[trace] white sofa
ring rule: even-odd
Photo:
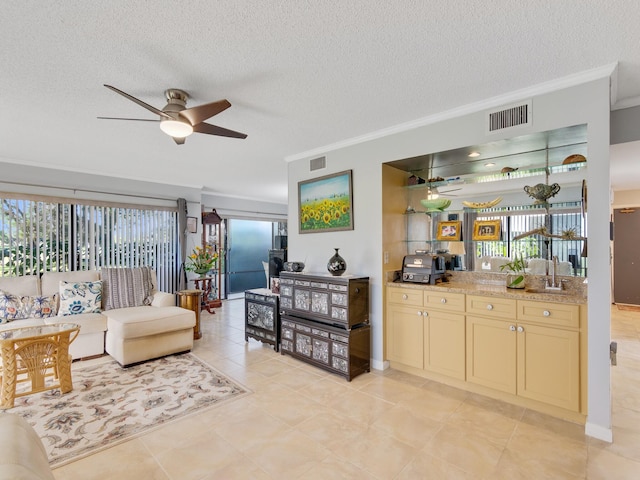
[[[186,342],[189,323],[192,329],[195,324],[195,313],[175,306],[176,300],[174,294],[157,291],[155,275],[152,275],[153,291],[153,299],[150,306],[122,308],[93,313],[14,320],[0,325],[0,330],[29,326],[59,323],[75,323],[81,326],[79,335],[69,348],[69,352],[74,359],[103,355],[105,351],[105,337],[109,322],[116,330],[119,323],[139,322],[141,316],[147,325],[155,324],[164,325],[164,331],[176,328],[166,324],[166,318],[181,316],[183,321],[179,324],[181,332],[178,344],[171,345],[171,337],[161,339],[157,347],[152,343],[136,355],[130,356],[124,347],[116,351],[109,351],[121,364],[126,365],[134,362],[127,361],[129,357],[134,358],[136,362],[191,349],[193,345]],[[54,295],[59,292],[60,281],[73,282],[89,282],[99,280],[101,275],[96,271],[78,271],[76,272],[45,272],[40,279],[37,275],[0,278],[0,289],[18,296]],[[153,342],[152,334],[159,338],[159,330],[140,329],[135,335],[139,336],[138,343]],[[117,346],[117,337],[111,343]],[[103,295],[103,305],[107,302]]]
[[[0,416],[0,480],[56,480],[50,468],[46,452],[42,442],[35,431],[23,417],[3,412]]]

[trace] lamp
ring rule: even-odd
[[[160,125],[161,130],[168,135],[175,138],[183,138],[188,136],[193,133],[193,126],[186,121],[179,119],[172,119],[162,118]]]
[[[427,192],[427,199],[430,200],[434,200],[439,198],[439,194],[437,192],[435,188],[433,189],[428,189]]]
[[[464,245],[464,242],[460,241],[456,242],[448,242],[448,249],[451,254],[462,255],[466,253]]]

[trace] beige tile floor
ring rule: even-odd
[[[194,353],[253,390],[254,394],[168,425],[147,434],[54,470],[56,480],[101,479],[137,480],[158,479],[186,480],[225,479],[512,479],[640,479],[640,312],[612,310],[612,339],[618,341],[618,365],[612,369],[614,444],[610,444],[585,437],[582,426],[564,422],[538,413],[391,370],[362,375],[350,382],[274,352],[270,347],[253,340],[245,343],[243,329],[243,300],[226,301],[215,315],[202,315],[203,338],[196,341]]]

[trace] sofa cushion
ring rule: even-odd
[[[3,290],[0,290],[0,323],[5,323],[10,321],[28,318],[30,316],[32,304],[32,299],[28,296],[19,296]]]
[[[59,293],[59,287],[60,281],[73,282],[77,282],[96,281],[100,279],[98,271],[89,270],[91,271],[56,272],[45,272],[42,276],[42,284],[41,295],[51,295]],[[37,293],[29,294],[30,295],[36,295]]]
[[[0,415],[0,479],[23,480],[56,480],[50,468],[46,451],[41,440],[35,431],[23,417],[13,414],[5,413]]]
[[[7,291],[19,296],[35,296],[40,294],[39,286],[40,284],[38,275],[24,275],[26,276],[10,277],[0,277],[0,290]],[[57,292],[57,285],[56,290]]]
[[[48,325],[62,323],[72,323],[80,325],[80,334],[100,333],[106,331],[107,327],[107,319],[102,313],[84,313],[71,316],[58,316],[46,318],[44,319],[44,323]]]
[[[107,318],[107,329],[110,335],[120,338],[133,338],[142,337],[195,327],[195,315],[193,311],[174,306],[164,307],[141,306],[120,309],[108,310],[103,313]]]
[[[151,271],[149,267],[140,267],[138,268],[103,268],[101,271],[101,277],[104,284],[104,294],[105,310],[150,305],[153,298],[152,293],[153,289],[153,285],[151,277]]]
[[[60,304],[58,316],[73,315],[83,313],[99,313],[102,309],[102,281],[82,282],[72,282],[60,281]]]

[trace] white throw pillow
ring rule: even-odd
[[[69,282],[61,281],[59,286],[60,306],[57,316],[63,316],[87,313],[100,313],[102,302],[102,281],[84,282]]]

